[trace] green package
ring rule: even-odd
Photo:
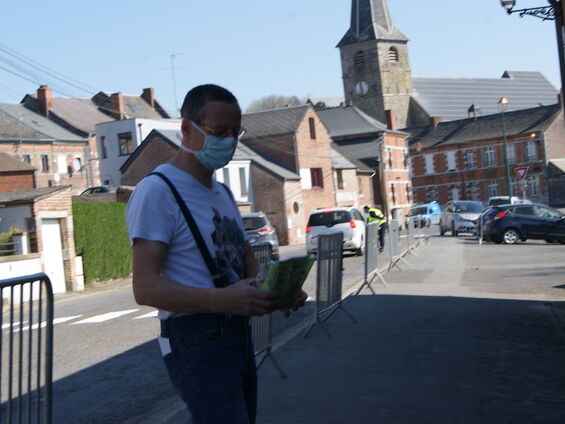
[[[279,308],[283,309],[287,309],[292,307],[310,271],[315,260],[311,255],[291,258],[281,261],[276,261],[272,262],[269,268],[267,277],[261,289],[277,294],[280,300],[279,304]]]

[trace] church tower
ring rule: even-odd
[[[412,85],[407,46],[408,38],[393,25],[386,0],[352,0],[351,26],[337,46],[340,50],[346,104],[352,104],[381,122],[386,123],[386,110],[394,110],[398,128],[406,127],[408,123]]]

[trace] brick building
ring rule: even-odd
[[[37,90],[36,94],[29,94],[24,97],[21,103],[25,108],[47,119],[61,128],[66,130],[82,139],[86,140],[86,144],[83,154],[84,159],[82,164],[87,180],[86,186],[95,186],[101,184],[100,166],[100,151],[104,152],[104,140],[96,137],[96,125],[101,123],[136,118],[159,119],[170,117],[157,101],[152,88],[145,88],[140,96],[134,96],[117,93],[109,94],[101,91],[91,98],[68,98],[54,97],[50,88],[46,85],[42,85]],[[63,180],[59,184],[67,183]]]
[[[5,153],[0,153],[0,192],[16,190],[31,189],[35,188],[35,173],[36,169],[30,165]]]
[[[344,107],[330,108],[317,111],[320,117],[327,128],[334,144],[338,147],[339,151],[362,165],[357,169],[372,170],[359,179],[360,183],[364,186],[362,199],[364,204],[373,204],[379,207],[390,218],[403,216],[412,204],[412,189],[407,161],[408,149],[406,142],[407,134],[396,129],[394,125],[393,112],[387,112],[389,127],[369,116],[357,107],[348,106]]]
[[[36,169],[35,183],[38,188],[59,185],[70,185],[76,193],[84,190],[89,185],[89,177],[88,170],[85,166],[87,159],[86,151],[88,144],[88,139],[77,135],[65,129],[48,119],[31,111],[20,104],[11,104],[1,103],[0,108],[0,152],[7,154],[27,164]]]
[[[491,196],[506,195],[503,150],[503,120],[502,113],[447,122],[431,121],[429,126],[405,129],[409,134],[410,157],[415,200],[420,203],[435,201],[442,203],[452,200],[472,200],[485,201]],[[520,195],[520,181],[513,171],[517,167],[528,166],[526,196],[532,200],[552,203],[548,189],[547,175],[549,161],[565,158],[565,127],[563,123],[563,116],[559,105],[552,105],[505,113],[505,121],[507,140],[507,156],[511,175],[512,195]]]

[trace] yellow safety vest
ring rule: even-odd
[[[368,212],[368,217],[367,221],[368,223],[375,222],[380,226],[386,222],[386,219],[383,213],[379,209],[375,208],[371,208]],[[374,216],[371,215],[376,215]]]

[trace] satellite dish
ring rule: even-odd
[[[60,182],[61,178],[60,174],[59,173],[55,173],[53,177],[55,182],[58,183]]]

